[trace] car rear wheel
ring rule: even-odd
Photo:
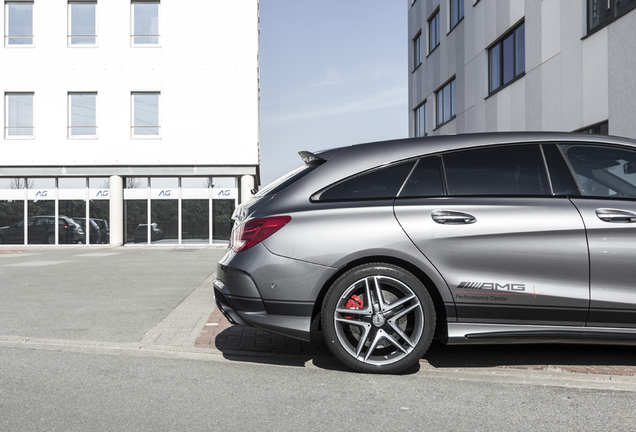
[[[372,263],[355,267],[344,274],[332,285],[327,293],[322,306],[322,326],[328,346],[336,357],[351,368],[362,372],[385,373],[395,373],[403,370],[418,362],[430,345],[435,329],[435,309],[429,293],[421,282],[411,273],[399,267],[390,264]]]

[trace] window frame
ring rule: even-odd
[[[427,100],[425,100],[413,110],[414,116],[414,137],[424,137],[428,135],[427,130],[426,113],[427,115]],[[420,126],[424,126],[423,127],[424,133],[423,135],[418,134],[421,130]],[[422,110],[422,119],[419,118],[420,110]],[[421,120],[423,120],[423,125],[422,124]]]
[[[98,4],[97,0],[68,0],[67,13],[67,47],[72,48],[93,48],[98,47],[99,38],[98,37],[99,32],[98,27]],[[94,19],[95,35],[72,35],[72,4],[94,4]],[[82,44],[72,43],[73,38],[77,38],[80,37],[95,37],[95,42],[91,44]]]
[[[32,0],[5,0],[4,5],[4,47],[9,48],[33,48],[35,45],[35,21],[34,16],[35,12],[34,1]],[[10,20],[9,5],[12,4],[31,4],[31,28],[32,34],[28,35],[18,36],[17,39],[22,38],[31,38],[31,44],[10,44],[9,40],[17,37],[9,35],[9,18]]]
[[[619,3],[608,2],[609,6],[607,12],[612,14],[613,16],[601,20],[593,27],[591,22],[593,18],[593,3],[595,0],[586,0],[585,4],[586,26],[587,31],[586,36],[590,35],[605,27],[636,9],[636,2],[626,6]],[[604,0],[596,0],[598,1],[606,1]],[[621,10],[617,9],[621,7]]]
[[[150,48],[155,47],[161,47],[161,37],[160,33],[161,25],[161,0],[131,0],[130,7],[130,46],[139,48],[144,47]],[[142,3],[151,4],[157,3],[157,35],[135,35],[135,4],[144,4]],[[136,43],[135,40],[136,37],[157,37],[157,43]]]
[[[502,35],[487,48],[488,66],[488,97],[494,94],[525,76],[525,19],[522,19]],[[513,77],[504,83],[504,74],[506,59],[504,56],[504,43],[510,37],[512,37],[512,59]],[[523,41],[524,45],[523,56],[523,71],[517,71],[518,65],[517,52],[517,31],[523,27]],[[493,88],[493,53],[497,50],[499,58],[498,73],[499,73],[498,86]]]
[[[465,7],[464,0],[449,0],[449,26],[450,28],[449,33],[464,19],[465,11]],[[458,18],[456,22],[453,21],[454,15],[455,7],[459,10],[458,14]],[[459,12],[462,12],[460,17]]]
[[[440,44],[440,38],[441,40],[440,31],[440,11],[439,6],[430,16],[427,21],[428,35],[428,52],[427,56],[431,54]],[[433,34],[432,23],[435,19],[435,37],[436,43],[434,46],[432,45],[433,41]]]
[[[131,109],[131,118],[130,116],[131,124],[131,139],[161,139],[162,135],[162,131],[161,104],[161,91],[132,91],[130,99]],[[135,94],[157,94],[157,126],[135,126]],[[145,128],[157,128],[157,135],[139,135],[135,134],[135,129],[142,129]]]
[[[422,48],[421,44],[422,36],[422,30],[420,29],[416,36],[412,39],[413,47],[413,71],[417,70],[421,66],[422,62]]]
[[[4,92],[5,124],[4,139],[13,140],[22,140],[35,139],[35,96],[34,92]],[[32,99],[31,126],[29,127],[13,127],[9,126],[9,117],[10,113],[9,104],[9,95],[30,95]],[[21,128],[27,129],[30,128],[31,130],[31,135],[9,135],[9,129],[19,129]]]
[[[609,135],[609,119],[601,122],[595,123],[577,130],[574,132],[588,134],[605,136]]]
[[[435,91],[435,102],[436,104],[435,109],[436,125],[435,130],[450,122],[456,118],[456,76],[453,76]],[[440,121],[440,93],[442,96],[442,103],[444,96],[444,91],[448,86],[450,94],[449,96],[451,105],[450,110],[450,116],[447,120],[443,114],[445,108],[443,104],[441,105],[442,115],[442,121]]]
[[[67,134],[67,139],[98,139],[99,135],[98,134],[98,92],[95,91],[91,92],[67,92],[67,113],[68,117]],[[94,124],[95,131],[95,135],[73,135],[72,131],[73,129],[94,127],[92,126],[72,126],[72,108],[71,97],[74,95],[95,95],[95,126]]]

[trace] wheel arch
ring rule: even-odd
[[[407,261],[393,256],[379,255],[374,255],[356,259],[339,268],[323,285],[316,300],[312,313],[311,330],[314,331],[320,329],[320,323],[321,307],[327,292],[331,286],[338,278],[351,269],[360,265],[372,263],[382,263],[391,264],[402,268],[410,272],[422,283],[429,293],[433,302],[437,317],[435,337],[444,341],[447,339],[447,320],[448,316],[445,304],[439,290],[440,289],[426,273],[415,265]]]

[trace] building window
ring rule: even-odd
[[[433,13],[432,17],[428,20],[429,38],[429,54],[439,45],[440,41],[440,32],[439,13],[439,9]]]
[[[159,45],[159,1],[132,1],[131,5],[132,7],[132,45]]]
[[[19,2],[5,2],[5,46],[32,46],[34,42],[33,27],[33,2]]]
[[[438,127],[446,123],[455,118],[456,114],[455,104],[456,105],[455,77],[446,84],[439,90],[436,93],[437,116],[436,123]]]
[[[96,117],[97,106],[96,101],[97,97],[97,93],[68,93],[69,119],[68,134],[69,138],[97,138],[97,126]]]
[[[68,6],[68,46],[97,46],[96,12],[97,3],[93,1],[69,1]]]
[[[5,137],[14,139],[27,138],[33,138],[34,134],[34,116],[33,105],[34,93],[5,93]]]
[[[635,8],[636,8],[636,2],[632,0],[627,1],[613,0],[587,0],[588,34],[593,32],[626,14]]]
[[[160,92],[132,92],[132,136],[136,138],[158,138],[160,135],[160,127],[159,108]]]
[[[413,55],[414,63],[413,70],[417,69],[421,64],[422,60],[421,49],[421,30],[413,40]]]
[[[423,137],[427,135],[426,130],[426,106],[427,104],[426,101],[424,103],[414,110],[414,137]]]
[[[525,24],[522,23],[507,33],[496,43],[489,50],[489,92],[492,93],[507,85],[525,73]]]
[[[603,121],[605,122],[598,123],[594,125],[586,127],[582,129],[575,131],[577,132],[589,134],[605,135],[609,135],[609,126],[608,121]]]
[[[450,24],[451,30],[463,19],[464,15],[464,0],[450,0]]]

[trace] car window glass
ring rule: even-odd
[[[437,156],[420,159],[407,180],[399,195],[400,198],[409,197],[415,197],[438,196],[443,195],[443,190],[440,171],[440,167],[438,158]]]
[[[580,192],[569,168],[556,144],[542,144],[542,146],[549,172],[553,193],[554,195],[567,196],[579,196]]]
[[[262,189],[255,194],[255,197],[261,197],[275,194],[287,187],[317,168],[320,165],[306,164],[279,178]]]
[[[494,147],[462,151],[445,155],[443,157],[449,195],[505,195],[518,196],[547,195],[551,194],[544,161],[538,145],[518,145],[505,147]]]
[[[636,197],[636,151],[614,147],[591,145],[559,145],[574,173],[583,195],[587,196],[610,197]]]
[[[395,198],[412,168],[415,162],[410,161],[408,162],[377,169],[357,176],[340,183],[321,193],[319,199],[321,201],[368,199]]]

